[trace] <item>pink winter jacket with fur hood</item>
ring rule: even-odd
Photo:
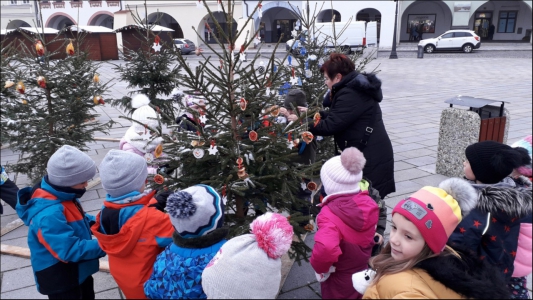
[[[332,265],[337,269],[327,280],[321,283],[322,298],[355,299],[363,297],[354,288],[352,282],[352,274],[367,268],[373,245],[373,240],[379,216],[379,208],[376,203],[369,195],[367,191],[362,192],[355,191],[332,194],[323,199],[321,212],[317,216],[318,231],[315,235],[315,241],[310,262],[316,273],[327,273]]]

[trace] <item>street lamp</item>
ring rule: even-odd
[[[397,53],[396,50],[396,43],[397,29],[397,25],[398,7],[398,0],[394,0],[395,4],[396,2],[395,15],[394,28],[393,37],[393,41],[392,50],[389,59],[398,59]]]

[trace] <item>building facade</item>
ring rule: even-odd
[[[189,38],[198,45],[204,44],[198,35],[202,36],[209,43],[214,43],[219,33],[215,30],[208,34],[207,27],[214,28],[217,21],[225,32],[236,30],[238,18],[253,16],[255,29],[259,31],[264,42],[271,43],[277,42],[283,34],[282,43],[291,38],[290,32],[298,25],[297,10],[306,15],[308,8],[311,15],[316,14],[318,22],[330,22],[334,14],[336,21],[347,21],[351,18],[358,21],[376,21],[378,25],[378,40],[380,48],[392,48],[396,4],[398,5],[397,30],[397,40],[401,43],[410,41],[415,42],[412,32],[419,31],[423,38],[435,37],[450,29],[465,29],[474,30],[483,40],[506,41],[531,41],[532,23],[532,1],[519,0],[485,1],[403,0],[396,2],[390,0],[374,1],[311,1],[307,0],[275,1],[262,1],[262,18],[256,10],[259,2],[250,0],[234,1],[233,28],[228,25],[228,15],[223,13],[215,0],[208,0],[209,9],[215,14],[213,20],[203,5],[198,5],[198,0],[164,1],[151,0],[146,2],[146,9],[143,1],[115,0],[111,1],[11,0],[1,2],[1,29],[14,29],[18,27],[40,25],[40,13],[45,27],[60,29],[73,24],[102,26],[117,29],[135,23],[132,12],[142,19],[175,30],[172,34],[174,38]],[[223,6],[227,5],[228,0],[222,0]],[[116,41],[121,44],[120,33]]]

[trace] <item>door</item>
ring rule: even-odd
[[[283,36],[281,40],[282,44],[293,38],[291,33],[294,28],[296,20],[276,20],[274,21],[274,25],[273,27],[277,30],[273,31],[273,35],[274,37],[273,42],[277,42],[281,35],[282,34],[284,35]]]
[[[491,34],[492,33],[493,36],[494,32],[491,32],[490,31],[491,23],[491,19],[489,18],[476,18],[474,21],[474,26],[473,30],[475,31],[478,36],[480,36],[481,40],[488,40]]]
[[[454,32],[453,45],[454,48],[462,48],[462,47],[466,42],[468,37],[471,36],[469,33],[465,32]]]
[[[454,48],[454,33],[452,32],[442,35],[440,38],[437,42],[436,48],[441,49],[447,49]]]

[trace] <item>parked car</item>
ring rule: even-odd
[[[194,43],[191,41],[187,39],[174,39],[174,44],[176,48],[180,51],[182,55],[186,55],[190,53],[195,51],[196,48]]]
[[[471,53],[475,49],[479,49],[481,45],[480,38],[474,31],[468,30],[450,30],[435,38],[424,39],[420,41],[418,45],[424,47],[425,53],[432,53],[437,50],[461,50],[465,53]]]

